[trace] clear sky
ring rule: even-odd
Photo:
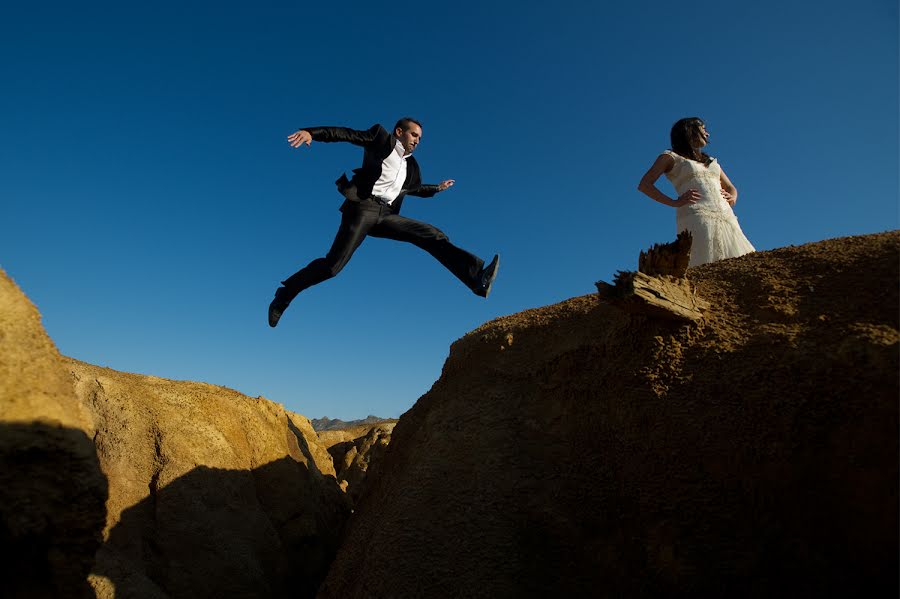
[[[0,14],[0,215],[0,264],[39,308],[48,332],[63,354],[117,370],[214,383],[271,399],[309,417],[399,416],[437,380],[452,341],[495,317],[589,293],[620,269],[635,269],[639,250],[675,238],[674,212],[635,191],[639,178],[667,145],[670,124],[687,115],[707,120],[713,153],[740,192],[736,211],[747,237],[760,249],[898,228],[898,6],[896,0],[708,2],[493,1],[417,2],[161,2],[8,2]],[[436,224],[457,244],[484,258],[501,253],[501,271],[489,300],[474,296],[425,252],[396,242],[369,238],[339,276],[299,295],[275,330],[266,325],[266,308],[279,281],[328,250],[340,219],[334,179],[360,165],[361,149],[347,144],[316,144],[295,151],[285,137],[302,126],[339,125],[364,129],[379,121],[388,127],[403,114],[421,119],[425,131],[416,155],[427,183],[455,177],[457,186],[433,199],[407,198],[403,214]]]

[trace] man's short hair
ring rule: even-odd
[[[408,130],[410,127],[410,123],[413,123],[417,125],[422,129],[422,124],[417,120],[411,117],[404,117],[399,119],[395,125],[394,130],[395,132],[397,128],[399,128],[404,131]]]

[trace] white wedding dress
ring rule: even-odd
[[[678,197],[690,189],[696,189],[702,198],[696,203],[676,209],[676,221],[678,233],[687,229],[692,235],[692,246],[689,266],[694,266],[727,258],[741,256],[756,250],[745,236],[731,207],[721,195],[722,188],[720,182],[721,168],[715,158],[708,166],[668,150],[664,153],[674,158],[674,166],[666,175],[676,189]]]

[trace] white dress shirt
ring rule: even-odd
[[[406,153],[402,143],[398,140],[392,152],[383,161],[381,175],[374,185],[372,191],[372,195],[384,199],[389,205],[397,198],[401,191],[406,178],[407,168],[407,160],[410,155]]]

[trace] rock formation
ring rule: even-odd
[[[363,492],[365,480],[371,465],[380,461],[389,443],[396,421],[384,421],[374,425],[360,425],[344,429],[329,429],[318,433],[320,439],[331,455],[337,474],[337,479],[342,489],[346,491],[351,500],[355,502]]]
[[[696,320],[688,323],[629,314],[590,295],[488,322],[454,344],[440,379],[399,421],[316,434],[308,420],[271,402],[217,386],[122,373],[61,357],[43,330],[37,310],[0,271],[0,541],[4,597],[314,597],[530,597],[895,596],[898,589],[898,363],[900,359],[900,233],[894,232],[761,252],[688,270],[683,287],[707,302]],[[347,536],[342,534],[353,500],[358,498]],[[661,250],[645,259],[663,265],[668,259]]]
[[[173,597],[313,597],[339,544],[351,503],[337,484],[331,457],[307,419],[265,399],[248,397],[224,387],[123,373],[61,357],[42,328],[37,310],[5,275],[0,272],[0,547],[3,551],[3,598],[110,597],[168,598]]]
[[[346,538],[319,594],[322,599],[376,597],[647,597],[896,596],[898,576],[898,345],[900,233],[896,232],[835,240],[753,254],[688,270],[688,281],[710,305],[695,325],[630,315],[589,296],[491,321],[455,343],[437,383],[398,421],[380,467],[359,501]]]
[[[95,552],[101,544],[107,485],[100,468],[91,438],[87,433],[87,417],[75,396],[57,350],[44,331],[37,310],[5,273],[0,270],[0,547],[3,551],[0,570],[3,597],[29,599],[93,596],[87,580]]]
[[[98,554],[92,581],[99,597],[312,597],[337,548],[349,505],[335,481],[332,461],[307,419],[263,398],[252,398],[223,387],[200,383],[171,381],[155,377],[124,373],[68,360],[77,395],[91,413],[91,431],[102,468],[109,480],[105,542]]]

